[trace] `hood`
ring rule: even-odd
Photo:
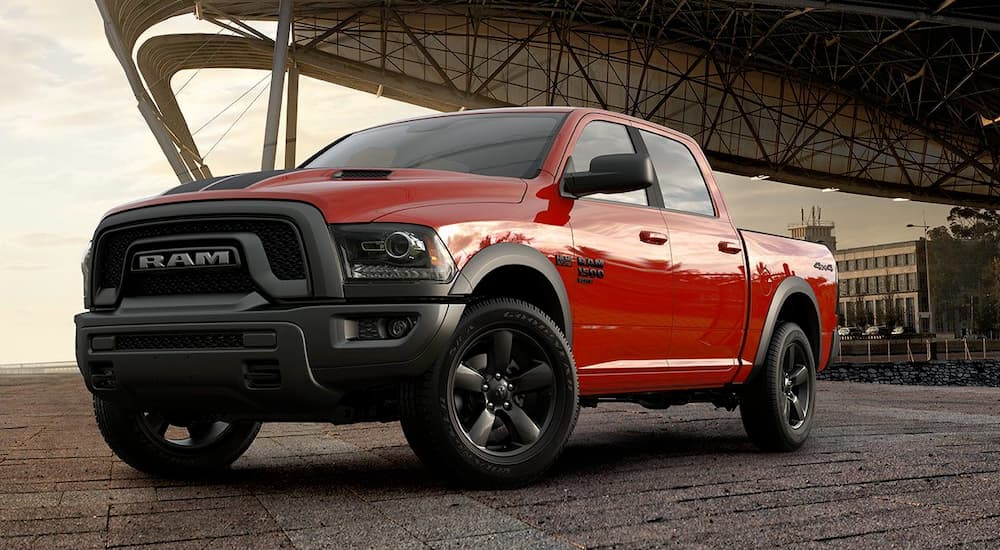
[[[395,211],[430,205],[473,203],[517,203],[523,199],[527,186],[522,179],[484,176],[444,171],[416,169],[335,169],[323,168],[260,172],[210,178],[177,186],[158,196],[129,203],[112,210],[109,214],[155,205],[191,201],[241,199],[293,200],[312,204],[322,211],[327,221],[333,223],[348,223],[367,222]]]

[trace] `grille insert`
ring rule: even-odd
[[[303,247],[297,231],[290,223],[279,220],[214,219],[208,220],[186,219],[167,221],[109,231],[99,241],[99,249],[96,254],[97,280],[101,288],[117,288],[128,260],[125,256],[129,246],[137,240],[142,239],[187,234],[227,233],[242,232],[255,234],[260,238],[270,267],[275,277],[281,280],[298,280],[306,278],[306,267],[302,252]],[[219,274],[202,277],[208,279]]]

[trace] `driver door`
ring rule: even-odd
[[[671,313],[667,301],[667,270],[671,259],[667,227],[658,208],[651,206],[654,189],[621,193],[591,195],[574,199],[569,221],[572,230],[574,247],[573,268],[577,272],[576,282],[568,289],[573,303],[574,351],[579,370],[581,391],[586,393],[648,389],[651,381],[666,371],[671,325]],[[563,174],[589,170],[591,159],[602,155],[640,152],[635,132],[630,126],[618,121],[592,117],[583,120],[577,128]]]

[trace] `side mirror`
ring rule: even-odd
[[[654,170],[650,159],[646,155],[638,154],[611,154],[596,157],[592,159],[589,171],[566,174],[564,178],[564,189],[569,193],[577,197],[600,193],[621,193],[649,188],[654,184]]]

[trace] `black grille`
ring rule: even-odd
[[[260,238],[272,271],[277,278],[283,280],[305,279],[306,275],[301,243],[297,231],[290,223],[278,220],[194,220],[168,221],[135,227],[113,230],[100,239],[96,265],[99,275],[99,283],[102,288],[116,288],[127,261],[125,255],[129,246],[135,241],[141,239],[186,234],[226,233],[243,232],[256,234]]]
[[[157,296],[203,294],[249,293],[255,289],[252,279],[246,271],[238,270],[207,269],[209,270],[177,271],[168,271],[144,273],[131,273],[126,281],[124,294],[128,296]]]
[[[132,334],[118,335],[115,339],[115,349],[121,351],[152,350],[183,350],[206,349],[236,349],[243,348],[243,336],[241,332],[233,332],[168,333],[146,334]]]

